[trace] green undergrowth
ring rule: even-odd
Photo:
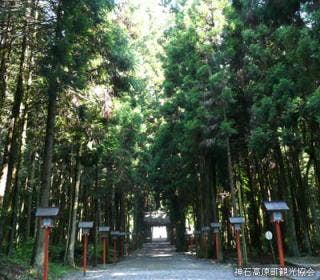
[[[77,271],[76,270],[76,269],[70,266],[68,266],[58,263],[51,263],[49,268],[49,272],[50,276],[49,279],[56,280],[56,279],[60,279],[64,276],[69,273]]]
[[[0,253],[0,280],[36,280],[40,278],[37,278],[35,270],[31,267],[30,263],[32,252],[33,240],[30,240],[23,245],[16,248],[14,252],[10,256],[6,256]],[[68,266],[62,264],[61,254],[61,250],[60,246],[54,245],[50,245],[50,253],[49,258],[54,262],[50,262],[49,267],[49,280],[59,280],[65,275],[76,270],[75,268]]]
[[[0,254],[0,280],[36,280],[42,278],[37,278],[35,270],[28,263],[23,260],[12,257],[7,257]],[[57,280],[61,279],[65,275],[75,271],[75,269],[69,266],[64,265],[59,263],[49,263],[49,280]]]

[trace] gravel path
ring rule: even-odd
[[[178,280],[213,280],[236,279],[257,279],[262,280],[271,278],[255,277],[234,277],[234,269],[230,265],[222,264],[217,264],[209,260],[198,259],[195,257],[182,254],[176,253],[174,247],[165,242],[153,243],[145,244],[143,248],[137,251],[130,256],[122,259],[119,263],[108,265],[104,268],[100,268],[95,270],[89,270],[86,277],[83,277],[81,273],[71,274],[63,280],[80,280],[78,279],[103,280],[115,279],[120,280]]]

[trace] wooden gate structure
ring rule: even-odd
[[[145,241],[147,242],[151,242],[152,240],[152,227],[156,227],[165,226],[167,229],[167,236],[169,236],[169,228],[168,228],[171,222],[169,217],[166,212],[160,211],[153,211],[149,212],[145,212],[144,220],[145,226]]]

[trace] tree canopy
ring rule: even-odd
[[[0,252],[15,257],[25,244],[29,244],[28,258],[32,258],[32,263],[39,271],[42,263],[43,238],[38,219],[33,216],[37,207],[60,206],[60,214],[53,237],[56,248],[52,260],[76,266],[79,243],[77,221],[92,220],[97,225],[107,225],[116,230],[134,232],[133,247],[140,246],[148,233],[148,228],[144,221],[144,212],[159,210],[167,212],[171,221],[168,231],[171,242],[175,243],[178,251],[187,251],[186,232],[197,231],[213,222],[222,222],[222,243],[227,257],[233,245],[232,231],[227,218],[237,214],[246,218],[242,236],[244,255],[256,257],[269,250],[262,233],[272,225],[261,204],[266,200],[285,200],[290,207],[283,227],[287,251],[292,256],[317,254],[320,249],[320,147],[320,91],[319,87],[320,57],[320,16],[319,1],[311,0],[272,1],[226,0],[178,0],[174,1],[110,0],[13,0],[0,2]],[[96,228],[92,237],[95,262],[99,251],[98,233]],[[202,242],[199,256],[206,256]],[[209,244],[209,256],[213,255],[213,244]]]

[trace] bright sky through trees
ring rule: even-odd
[[[245,261],[259,262],[261,256],[270,259],[269,246],[262,234],[272,226],[262,206],[264,200],[285,200],[289,207],[282,227],[286,254],[294,256],[319,254],[320,250],[320,84],[320,0],[261,1],[243,0],[88,0],[12,0],[0,2],[0,272],[3,257],[26,258],[21,262],[32,264],[40,274],[43,260],[43,231],[34,216],[37,207],[60,206],[60,214],[52,234],[52,261],[76,266],[80,260],[81,244],[77,226],[79,221],[90,220],[97,226],[110,226],[112,230],[132,233],[131,247],[135,249],[152,236],[150,225],[144,219],[145,212],[162,211],[170,218],[167,229],[168,237],[178,251],[188,250],[188,237],[198,238],[212,222],[221,222],[221,250],[228,261],[234,257],[234,236],[228,220],[230,216],[241,215],[246,219],[241,236]],[[99,261],[100,240],[95,226],[90,235],[90,258],[96,266]],[[208,257],[202,242],[198,242],[198,256],[213,258],[213,244],[209,244]]]

